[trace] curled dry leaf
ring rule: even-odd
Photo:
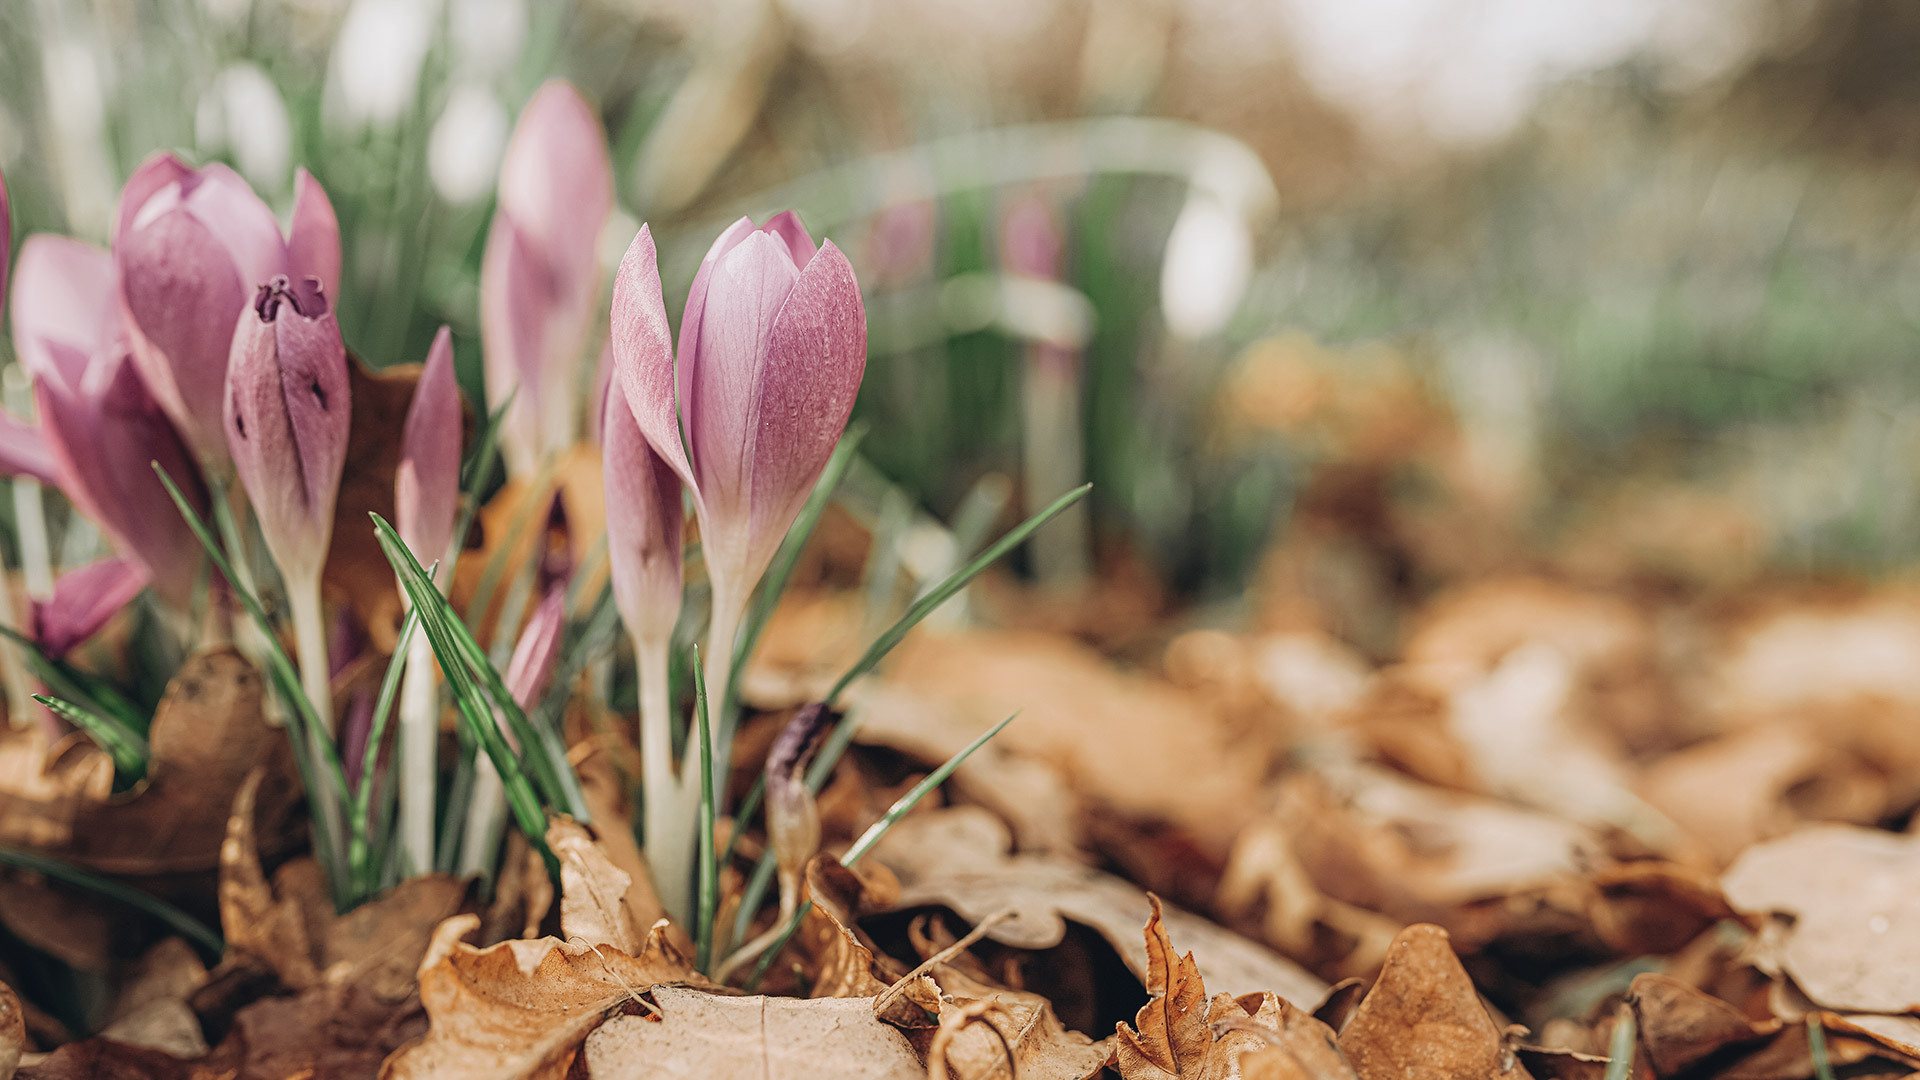
[[[1747,849],[1721,877],[1728,903],[1742,913],[1790,917],[1778,955],[1780,965],[1814,1003],[1833,1010],[1900,1014],[1920,1007],[1920,838],[1849,826],[1814,826]]]
[[[207,980],[207,970],[191,947],[179,938],[167,938],[144,955],[114,1002],[110,1021],[100,1032],[100,1037],[127,1045],[159,1050],[184,1060],[204,1056],[209,1050],[199,1019],[187,1001]]]
[[[114,770],[110,758],[77,734],[50,745],[42,728],[37,726],[0,733],[0,842],[31,848],[63,848],[71,842],[74,822],[85,806],[98,805],[110,796]]]
[[[1379,976],[1338,1038],[1340,1046],[1360,1080],[1399,1080],[1410,1077],[1432,1080],[1525,1079],[1529,1075],[1506,1042],[1502,1028],[1492,1019],[1452,948],[1446,931],[1436,926],[1419,924],[1405,928],[1393,943]]]
[[[21,1003],[12,988],[0,983],[0,1080],[10,1080],[14,1075],[27,1048],[25,1018]]]
[[[1330,1029],[1271,992],[1234,997],[1224,993],[1209,999],[1193,952],[1182,956],[1174,950],[1158,897],[1150,897],[1151,912],[1143,935],[1148,958],[1147,987],[1153,998],[1139,1010],[1132,1027],[1123,1022],[1115,1030],[1113,1062],[1124,1080],[1227,1080],[1246,1076],[1305,1077],[1311,1080],[1351,1080],[1352,1072],[1344,1069]],[[1255,1072],[1243,1073],[1251,1056]],[[1285,1071],[1284,1065],[1297,1066],[1294,1072]]]
[[[561,864],[561,932],[570,941],[578,940],[593,945],[607,945],[632,955],[639,953],[646,938],[626,900],[633,879],[611,861],[585,828],[570,818],[555,815],[550,821],[545,839]]]
[[[1068,919],[1099,931],[1143,983],[1149,976],[1149,957],[1139,943],[1137,929],[1152,907],[1146,893],[1121,879],[1058,857],[1008,853],[1011,840],[1007,827],[992,813],[975,806],[911,815],[893,828],[875,851],[875,857],[898,874],[901,884],[899,909],[942,904],[974,923],[1006,908],[1015,914],[992,927],[988,936],[1004,944],[1028,950],[1052,949],[1065,939]],[[1291,1002],[1311,1004],[1325,994],[1325,984],[1288,960],[1205,919],[1169,907],[1163,915],[1167,926],[1204,958],[1203,972],[1209,983],[1234,995],[1272,990]]]
[[[584,1038],[610,1014],[624,1007],[649,1009],[641,995],[660,984],[704,983],[656,925],[637,957],[613,947],[553,939],[510,940],[482,949],[461,940],[480,925],[477,916],[458,915],[440,924],[419,970],[420,997],[430,1019],[428,1034],[389,1058],[380,1075],[387,1080],[554,1080],[566,1076]]]
[[[778,1077],[782,1080],[924,1080],[928,1073],[904,1033],[873,1016],[870,997],[805,999],[756,996],[723,996],[680,987],[659,986],[651,994],[653,1015],[617,1015],[586,1036],[584,1056],[588,1074],[600,1080],[654,1080],[659,1077]]]
[[[1751,1021],[1729,1004],[1662,974],[1643,974],[1635,977],[1627,997],[1637,1021],[1638,1052],[1658,1077],[1707,1075],[1745,1080],[1808,1080],[1814,1075],[1807,1025],[1774,1019]],[[1920,1050],[1902,1039],[1833,1013],[1814,1013],[1824,1031],[1829,1065],[1850,1075],[1906,1075],[1920,1068]]]

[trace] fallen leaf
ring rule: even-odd
[[[9,1080],[14,1075],[27,1048],[25,1018],[20,1002],[11,987],[0,983],[0,1080]]]
[[[703,982],[659,931],[650,934],[639,958],[609,947],[555,939],[511,940],[481,949],[461,940],[480,925],[477,916],[458,915],[439,925],[419,969],[419,995],[431,1022],[426,1035],[392,1055],[380,1072],[388,1080],[461,1080],[485,1078],[555,1080],[566,1075],[584,1038],[613,1011],[627,1005],[645,1009],[641,994],[661,983]]]
[[[180,938],[168,938],[152,948],[141,958],[115,998],[109,1023],[99,1031],[100,1037],[124,1044],[159,1050],[184,1060],[204,1056],[209,1049],[198,1017],[188,1003],[193,994],[207,983],[208,971],[190,946]]]
[[[680,987],[659,986],[650,994],[658,1016],[619,1015],[610,1019],[586,1037],[584,1056],[588,1074],[600,1080],[653,1080],[664,1077],[778,1077],[782,1080],[924,1080],[928,1073],[904,1033],[874,1017],[871,998],[782,998],[759,996],[723,996]]]
[[[1146,894],[1124,880],[1055,856],[1009,854],[1010,836],[1006,826],[992,813],[975,806],[911,815],[895,826],[875,850],[875,857],[898,874],[902,888],[898,908],[942,904],[974,923],[1006,908],[1015,913],[989,930],[991,939],[1020,949],[1043,950],[1059,945],[1066,936],[1068,919],[1099,931],[1143,983],[1149,975],[1148,958],[1136,931],[1153,907]],[[1202,971],[1209,983],[1234,995],[1272,990],[1295,1004],[1316,1002],[1325,992],[1325,984],[1292,962],[1203,918],[1168,907],[1164,915],[1166,926],[1204,958]]]
[[[632,955],[640,952],[645,937],[625,899],[632,882],[631,876],[616,867],[584,827],[569,818],[555,815],[549,822],[546,841],[561,865],[561,928],[565,939],[595,945],[608,945]]]
[[[1815,1004],[1834,1010],[1875,1013],[1904,1013],[1920,1007],[1920,838],[1849,826],[1815,826],[1748,848],[1722,876],[1722,886],[1733,909],[1752,915],[1791,916],[1778,957],[1783,968]]]
[[[1703,845],[1715,865],[1724,865],[1752,844],[1789,832],[1803,819],[1788,793],[1831,777],[1839,787],[1857,796],[1855,808],[1844,816],[1862,825],[1878,819],[1886,809],[1884,784],[1877,789],[1847,755],[1804,730],[1777,724],[1756,727],[1684,749],[1652,763],[1638,783],[1647,800]]]
[[[1380,975],[1338,1038],[1340,1046],[1360,1080],[1488,1080],[1492,1078],[1526,1078],[1529,1074],[1518,1062],[1453,951],[1445,929],[1419,923],[1402,931],[1390,948]]]

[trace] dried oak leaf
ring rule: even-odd
[[[440,924],[419,970],[419,994],[431,1022],[426,1036],[394,1053],[380,1073],[387,1080],[554,1080],[566,1076],[585,1037],[621,1006],[647,1007],[640,995],[662,983],[705,983],[656,926],[637,958],[612,947],[556,939],[510,940],[482,949],[461,940],[481,924],[475,915],[458,915]]]
[[[1314,1080],[1351,1080],[1328,1028],[1270,992],[1235,998],[1224,993],[1209,999],[1193,952],[1181,957],[1174,949],[1158,898],[1150,896],[1151,913],[1143,934],[1148,960],[1147,989],[1154,997],[1138,1011],[1132,1027],[1123,1022],[1116,1026],[1113,1063],[1124,1080],[1238,1080],[1251,1057],[1256,1076],[1305,1077]]]
[[[1704,1071],[1718,1080],[1808,1080],[1814,1073],[1806,1025],[1774,1019],[1751,1021],[1731,1005],[1668,976],[1648,973],[1636,977],[1626,998],[1637,1020],[1639,1053],[1658,1077],[1694,1075]],[[1828,1062],[1835,1069],[1852,1070],[1848,1075],[1906,1075],[1920,1068],[1920,1050],[1900,1037],[1904,1031],[1891,1035],[1850,1018],[1823,1012],[1814,1014],[1825,1031]]]
[[[1906,1013],[1920,1006],[1920,838],[1849,826],[1814,826],[1747,849],[1722,876],[1721,883],[1731,907],[1749,915],[1790,915],[1777,957],[1781,966],[1815,1004],[1829,1009],[1874,1013]]]
[[[1436,926],[1418,923],[1403,930],[1390,947],[1381,974],[1339,1036],[1339,1044],[1360,1080],[1488,1080],[1492,1078],[1526,1079],[1529,1075],[1506,1044],[1503,1032],[1488,1013],[1451,946],[1447,932]]]
[[[1111,1039],[1095,1041],[1078,1032],[1067,1030],[1053,1011],[1051,1002],[1039,994],[986,985],[957,966],[939,963],[933,967],[934,1012],[940,1023],[933,1029],[922,1028],[908,1032],[924,1055],[931,1051],[932,1032],[953,1022],[955,1013],[979,1002],[991,1007],[978,1023],[958,1025],[941,1049],[949,1074],[967,1080],[998,1080],[1010,1077],[1007,1059],[1011,1053],[1021,1080],[1084,1080],[1099,1073],[1110,1059]],[[917,1002],[923,1009],[930,1003],[923,999]]]
[[[1149,896],[1124,880],[1059,857],[1008,853],[1011,837],[1003,821],[980,807],[960,807],[911,815],[897,824],[875,850],[875,857],[895,872],[902,883],[897,909],[942,904],[974,924],[1007,908],[1015,915],[995,924],[988,935],[1000,943],[1032,951],[1053,948],[1065,940],[1068,919],[1099,931],[1143,983],[1150,975],[1148,954],[1139,943],[1136,929],[1150,912]],[[1205,959],[1202,970],[1209,983],[1234,995],[1272,990],[1294,1004],[1312,1004],[1326,992],[1325,984],[1285,957],[1202,918],[1168,907],[1163,914],[1168,927]]]
[[[871,998],[800,999],[759,996],[722,996],[682,987],[660,986],[651,993],[656,1016],[620,1015],[610,1019],[586,1037],[584,1056],[588,1074],[600,1080],[654,1080],[659,1077],[778,1077],[782,1080],[924,1080],[927,1072],[904,1034],[873,1016]]]

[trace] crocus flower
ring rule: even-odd
[[[450,332],[444,325],[435,337],[414,393],[401,434],[400,460],[396,472],[396,530],[417,559],[426,567],[447,556],[458,508],[461,459],[462,421],[460,394],[454,374]]]
[[[522,709],[531,709],[543,694],[556,664],[565,626],[565,584],[557,582],[547,593],[523,629],[509,663],[504,683],[509,693]]]
[[[62,658],[75,647],[94,636],[118,612],[132,602],[149,580],[147,568],[135,560],[115,557],[99,560],[66,572],[56,582],[52,596],[44,601],[34,600],[31,615],[32,636],[44,654],[53,659]]]
[[[653,241],[644,226],[625,255],[613,293],[612,329],[618,378],[638,424],[652,448],[692,489],[714,593],[712,641],[707,659],[709,694],[724,702],[733,633],[748,597],[801,508],[844,429],[864,373],[867,329],[859,287],[847,258],[830,242],[817,247],[795,215],[787,211],[758,227],[743,217],[715,240],[694,280],[681,325],[677,366],[669,344]]]
[[[149,466],[157,461],[200,509],[206,506],[198,470],[179,433],[151,396],[133,364],[115,300],[113,261],[107,252],[70,238],[39,234],[25,241],[13,287],[13,344],[31,376],[52,480],[82,513],[101,527],[118,551],[142,563],[161,597],[181,610],[188,606],[202,557],[200,545]]]
[[[156,401],[175,422],[198,457],[211,468],[224,470],[230,449],[222,428],[222,401],[235,324],[258,288],[278,276],[296,282],[314,278],[326,296],[337,295],[341,261],[338,224],[324,190],[302,169],[297,175],[291,234],[283,238],[274,215],[237,174],[219,163],[196,171],[169,153],[160,153],[142,163],[123,189],[114,227],[113,250],[133,356]]]
[[[626,626],[637,642],[666,643],[678,618],[682,599],[682,544],[683,516],[680,479],[646,441],[623,395],[609,395],[605,404],[603,463],[609,561],[616,605]]]
[[[234,333],[225,399],[225,423],[234,467],[253,504],[267,545],[284,577],[317,581],[327,552],[350,425],[350,408],[345,349],[325,292],[313,277],[296,284],[279,277],[260,287]]]
[[[571,84],[555,79],[539,88],[520,116],[502,161],[497,204],[482,263],[480,312],[489,406],[496,408],[512,392],[514,401],[501,427],[501,446],[511,472],[530,476],[544,456],[567,449],[577,435],[578,369],[593,325],[600,286],[597,245],[613,204],[613,175],[604,133],[597,116]]]

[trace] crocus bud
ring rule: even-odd
[[[227,380],[225,422],[234,467],[252,502],[269,550],[286,578],[317,580],[328,548],[351,420],[345,349],[326,295],[315,278],[295,285],[282,276],[261,287],[236,328]]]
[[[396,528],[418,561],[427,566],[447,555],[458,509],[461,459],[462,419],[460,392],[454,375],[450,333],[444,325],[435,337],[413,395],[401,435],[400,459],[396,471]]]
[[[222,430],[221,406],[235,323],[257,287],[279,276],[298,282],[313,277],[327,296],[337,294],[340,263],[338,224],[324,191],[303,169],[297,175],[292,239],[283,238],[274,215],[237,174],[219,163],[195,171],[169,153],[160,153],[143,162],[123,189],[114,227],[113,254],[119,273],[119,292],[135,360],[154,397],[179,428],[198,457],[212,468],[223,468],[228,459],[228,442]]]
[[[523,710],[532,708],[546,689],[557,660],[565,626],[564,606],[566,589],[563,583],[550,588],[522,631],[510,660],[504,683],[514,700]]]
[[[692,487],[702,523],[702,544],[716,588],[743,603],[793,522],[843,431],[864,373],[866,345],[864,308],[852,267],[831,241],[817,248],[794,214],[788,211],[757,227],[742,217],[713,244],[694,280],[681,325],[677,366],[666,344],[664,311],[652,241],[644,227],[629,249],[615,285],[612,326],[617,374],[640,428],[658,455]],[[684,427],[688,454],[680,448],[680,428]]]
[[[136,560],[109,557],[69,571],[59,578],[49,599],[33,602],[31,632],[42,653],[57,660],[99,632],[114,615],[129,604],[148,583],[147,569]]]
[[[577,436],[579,391],[575,384],[599,297],[598,241],[613,205],[613,175],[605,137],[596,113],[569,83],[552,79],[536,92],[521,114],[503,158],[496,209],[483,258],[480,308],[487,391],[490,408],[514,395],[499,438],[510,471],[531,476],[544,456],[566,450]]]
[[[603,462],[608,552],[615,603],[626,626],[636,640],[651,644],[665,643],[671,636],[681,608],[683,585],[682,550],[683,515],[680,479],[651,448],[635,420],[623,394],[609,394],[605,403]]]
[[[820,825],[815,800],[806,783],[806,773],[814,755],[839,716],[824,704],[815,702],[799,709],[780,733],[770,751],[765,765],[768,842],[783,878],[797,877],[820,846]]]
[[[39,235],[25,241],[14,283],[14,344],[21,361],[31,375],[41,424],[40,435],[55,483],[80,512],[100,526],[120,553],[142,562],[161,598],[181,609],[188,607],[202,557],[200,545],[149,466],[157,461],[200,510],[206,506],[200,475],[182,438],[151,396],[132,361],[115,301],[113,261],[105,251],[66,237]]]

